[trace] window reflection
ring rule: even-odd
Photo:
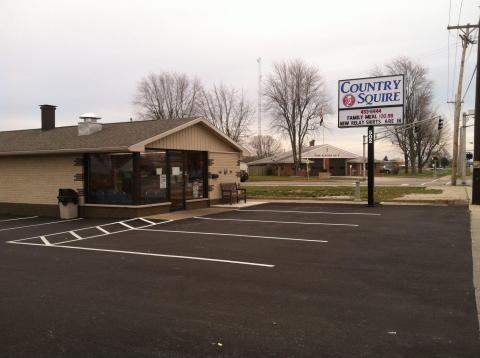
[[[206,152],[194,151],[186,151],[186,162],[187,166],[186,173],[187,177],[186,188],[186,199],[193,199],[202,198],[206,197],[206,190],[205,181],[207,173],[206,172]]]
[[[150,153],[140,153],[140,199],[142,203],[150,203],[166,201],[167,199],[167,177],[166,152],[152,152]]]
[[[90,180],[89,191],[89,201],[93,203],[122,204],[133,204],[132,186],[133,170],[133,159],[131,154],[95,154],[90,156],[90,161],[89,176]]]

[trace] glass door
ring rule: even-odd
[[[168,156],[170,179],[170,194],[171,210],[180,210],[185,209],[185,190],[184,167],[184,153],[181,151],[168,151]]]

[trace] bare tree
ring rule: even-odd
[[[140,81],[133,103],[138,109],[138,114],[141,119],[153,120],[154,119],[162,119],[183,118],[197,115],[198,111],[196,105],[198,96],[202,88],[200,82],[196,79],[190,79],[187,75],[183,74],[167,72],[156,74],[152,73]]]
[[[257,159],[269,157],[281,151],[282,147],[281,143],[273,137],[269,135],[257,135],[252,138],[249,143],[251,147],[255,150],[255,155]]]
[[[418,125],[415,131],[415,141],[417,158],[418,172],[422,173],[423,169],[431,160],[433,156],[448,151],[448,142],[450,134],[447,127],[440,130],[438,130],[438,115],[434,112],[430,113],[430,118],[435,118],[435,119],[424,122]]]
[[[330,106],[324,83],[317,67],[309,65],[300,59],[289,62],[283,62],[274,64],[273,72],[267,76],[264,93],[267,107],[272,116],[272,125],[281,133],[289,138],[291,144],[294,161],[295,173],[299,172],[301,161],[303,143],[307,134],[317,131],[323,125],[323,116],[330,112]]]
[[[413,61],[409,58],[405,57],[398,57],[385,66],[385,71],[378,67],[374,72],[377,74],[404,74],[405,78],[404,117],[405,125],[411,125],[405,128],[393,126],[389,128],[391,134],[390,139],[393,144],[399,147],[404,156],[406,173],[410,169],[413,175],[416,173],[417,169],[421,171],[425,163],[424,156],[428,153],[432,153],[435,149],[439,134],[432,121],[428,121],[422,122],[417,125],[413,125],[414,123],[426,120],[430,118],[434,118],[435,114],[432,108],[433,90],[433,83],[427,76],[428,70],[422,65]]]
[[[209,120],[214,126],[223,132],[235,141],[242,141],[248,135],[248,126],[255,111],[253,107],[246,99],[243,92],[221,84],[218,86],[214,84],[211,90],[202,89],[197,101],[199,113]]]

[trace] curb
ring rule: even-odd
[[[300,201],[333,203],[344,204],[364,204],[368,203],[364,200],[356,201],[353,199],[339,199],[324,197],[316,198],[294,197],[275,197],[258,196],[254,197],[247,197],[247,200],[256,200],[279,201]],[[418,199],[409,200],[403,199],[384,200],[380,203],[396,204],[410,204],[414,205],[418,204],[433,205],[443,205],[460,206],[469,205],[469,201],[460,199],[424,199],[426,200]]]

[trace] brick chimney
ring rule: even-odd
[[[41,130],[44,131],[50,130],[55,128],[55,111],[57,107],[57,106],[50,105],[44,104],[45,105],[40,105],[41,113]]]

